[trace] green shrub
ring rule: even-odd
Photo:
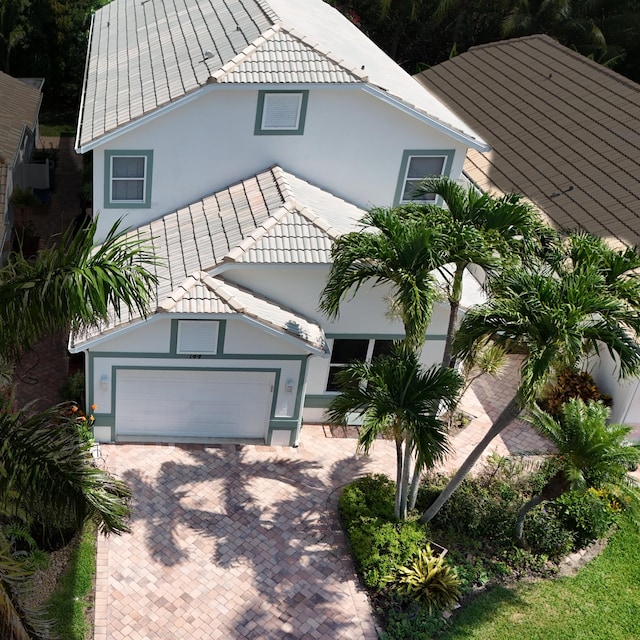
[[[416,605],[408,610],[402,611],[391,610],[388,616],[386,631],[380,636],[380,640],[430,640],[446,626],[446,622],[439,613],[430,614],[427,609],[420,607]]]
[[[395,572],[386,579],[396,593],[417,601],[426,607],[430,614],[450,608],[457,604],[461,591],[461,582],[455,572],[442,555],[437,555],[432,552],[431,546],[427,544],[426,548],[419,550],[416,556],[406,565],[396,567]]]
[[[570,553],[574,546],[574,537],[570,531],[565,528],[559,519],[554,509],[547,509],[545,505],[541,505],[530,512],[525,521],[524,536],[530,548],[534,553],[547,555],[551,560],[556,561]]]
[[[339,513],[345,528],[349,528],[352,522],[362,517],[373,517],[393,521],[395,493],[395,485],[388,477],[382,474],[371,476],[366,476],[359,478],[344,488],[339,501]]]
[[[425,547],[427,543],[427,532],[424,526],[415,521],[395,522],[389,522],[379,518],[372,518],[363,517],[353,522],[347,531],[355,563],[366,586],[375,589],[380,589],[385,587],[385,577],[394,572],[397,566],[406,564],[412,556],[417,555],[418,551]]]
[[[595,490],[591,489],[587,491],[571,491],[559,497],[555,502],[555,506],[558,516],[564,527],[572,532],[574,536],[574,548],[579,549],[587,546],[594,541],[604,537],[614,523],[616,515],[607,498]]]

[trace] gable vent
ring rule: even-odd
[[[177,353],[182,354],[217,354],[217,349],[219,327],[219,323],[214,321],[179,321],[178,325],[177,346]]]
[[[302,94],[294,93],[271,93],[265,95],[262,123],[262,129],[267,130],[295,130],[299,127],[300,110],[302,99]]]

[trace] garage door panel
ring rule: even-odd
[[[268,427],[275,374],[263,372],[180,370],[121,370],[117,372],[116,393],[116,434],[121,435],[145,435],[157,437],[168,436],[187,437],[264,438]]]

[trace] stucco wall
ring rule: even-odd
[[[304,135],[254,135],[258,90],[274,86],[231,87],[219,86],[203,89],[197,98],[95,149],[94,154],[94,211],[100,213],[99,234],[104,234],[114,220],[125,214],[127,226],[136,226],[170,212],[275,164],[364,208],[393,204],[403,153],[407,149],[456,150],[450,175],[459,177],[466,149],[463,144],[355,87],[310,87]],[[144,209],[104,209],[104,154],[106,150],[153,150],[153,166],[151,207]]]

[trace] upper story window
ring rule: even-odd
[[[393,340],[367,339],[340,339],[336,338],[333,342],[329,371],[326,389],[328,391],[338,391],[339,387],[336,376],[339,371],[355,360],[370,362],[377,356],[389,354],[393,346]]]
[[[124,207],[129,208],[149,208],[151,201],[151,183],[153,151],[105,151],[105,195],[104,206],[108,208]]]
[[[308,91],[259,91],[254,135],[303,135],[308,98]]]
[[[404,152],[395,196],[394,204],[401,204],[411,202],[422,202],[433,203],[437,200],[435,194],[417,194],[417,190],[424,179],[432,176],[449,175],[454,155],[454,150],[410,150]]]

